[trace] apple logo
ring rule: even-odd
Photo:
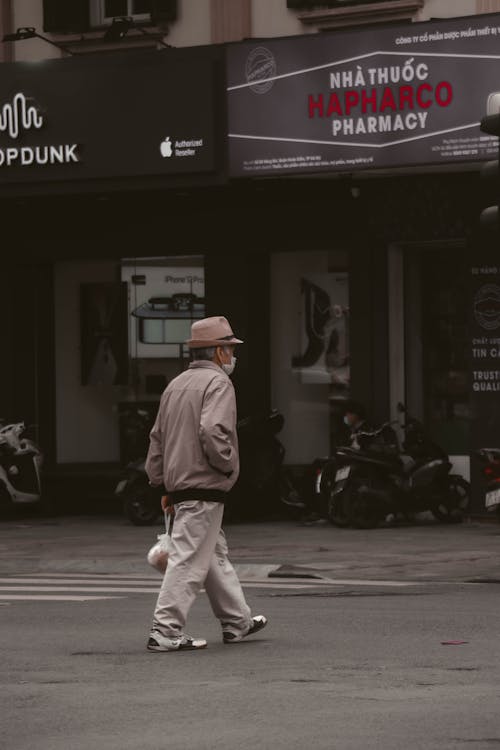
[[[171,157],[173,152],[170,137],[167,136],[160,146],[161,155],[164,157]]]

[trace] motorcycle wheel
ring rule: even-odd
[[[161,494],[157,488],[153,488],[148,485],[144,479],[140,478],[133,481],[126,490],[123,502],[123,510],[125,515],[131,523],[137,526],[145,526],[154,524],[159,517],[161,512],[160,499],[161,501]]]
[[[365,480],[358,479],[349,481],[344,491],[344,509],[349,524],[358,529],[370,529],[378,527],[384,519],[385,515],[381,509],[373,502],[359,494],[358,490],[361,485],[368,482]]]
[[[336,494],[333,493],[333,488],[331,488],[327,500],[327,513],[329,521],[334,525],[340,528],[345,528],[349,526],[349,522],[344,505],[344,491]]]
[[[4,485],[0,481],[0,518],[7,519],[12,517],[14,513],[14,506],[11,500],[10,494]]]
[[[279,501],[285,505],[293,509],[302,510],[306,507],[287,472],[282,469],[279,479]]]
[[[432,512],[435,518],[442,523],[461,523],[468,509],[470,501],[470,483],[461,477],[455,476],[449,476],[443,486],[442,494],[437,505],[432,508]]]

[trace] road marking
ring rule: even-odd
[[[159,586],[161,585],[162,577],[159,573],[158,575],[143,581],[136,579],[119,579],[114,577],[106,578],[51,578],[47,577],[43,578],[30,577],[0,578],[0,584],[7,584],[68,585],[76,586],[85,585],[105,585],[126,586],[127,584],[135,587],[140,586],[152,586],[155,581]],[[288,586],[292,585],[302,587],[320,586],[331,585],[332,582],[328,579],[315,579],[307,578],[303,579],[295,577],[287,578],[284,577],[262,578],[251,577],[253,578],[240,578],[240,583],[244,586],[251,584],[254,585],[277,585]]]
[[[136,587],[151,586],[156,582],[160,587],[162,579],[162,574],[140,577],[136,575],[130,576],[115,575],[115,574],[88,575],[78,574],[43,574],[19,575],[15,577],[0,577],[0,584],[24,584],[73,585],[80,586],[85,584],[92,585],[108,585],[124,586],[128,585]],[[240,582],[244,585],[275,585],[308,587],[329,586],[368,586],[391,587],[403,587],[420,585],[431,582],[427,581],[405,581],[362,579],[337,579],[325,577],[321,578],[302,578],[295,576],[285,577],[277,576],[265,577],[248,575],[248,571],[246,576],[240,576]]]
[[[65,586],[61,585],[57,586],[24,586],[16,585],[14,586],[0,586],[0,591],[4,592],[9,591],[21,591],[25,592],[30,591],[53,592],[61,591],[109,593],[116,593],[120,592],[127,593],[159,593],[159,586],[156,588],[119,587],[104,587],[98,586],[94,587],[80,586]]]
[[[48,592],[76,592],[117,593],[147,593],[158,594],[160,590],[160,581],[155,588],[147,586],[142,587],[121,585],[122,586],[89,586],[85,584],[67,585],[66,582],[56,585],[21,585],[17,584],[10,586],[0,586],[0,592],[20,591],[23,592],[33,591]],[[291,582],[275,582],[271,581],[261,582],[242,582],[242,588],[263,588],[294,589],[292,590],[318,588],[313,584],[309,583]],[[200,592],[204,592],[203,588]],[[57,581],[52,582],[57,584]]]
[[[23,600],[46,601],[92,601],[99,600],[120,599],[125,597],[109,596],[90,596],[56,595],[41,595],[33,594],[29,595],[13,594],[6,595],[0,594],[0,600]]]
[[[70,601],[79,602],[123,598],[131,594],[152,594],[157,596],[160,590],[162,579],[161,574],[157,574],[71,573],[29,573],[0,578],[0,601]],[[306,578],[267,576],[269,568],[275,570],[277,566],[243,565],[239,571],[242,588],[269,589],[287,591],[310,590],[328,587],[330,590],[345,587],[360,587],[401,588],[421,585],[422,581],[404,581],[357,579]]]
[[[420,585],[425,582],[415,581],[405,581],[383,580],[357,579],[322,579],[328,581],[328,583],[332,585],[349,586],[368,586],[391,587],[404,587]]]
[[[302,590],[309,589],[318,588],[318,585],[310,582],[306,583],[288,582],[279,583],[274,581],[258,582],[253,581],[251,582],[241,582],[242,588],[263,588],[268,589],[272,588],[287,589],[298,589]]]
[[[160,585],[161,581],[161,575],[159,574],[151,579],[143,582],[136,579],[118,579],[114,577],[106,578],[65,578],[61,579],[55,578],[17,577],[13,578],[0,578],[0,584],[8,583],[9,584],[56,584],[60,583],[66,585],[94,584],[111,585],[125,585],[130,584],[136,586],[144,585],[149,586],[153,585],[154,580]]]
[[[77,572],[69,573],[40,572],[34,573],[29,572],[25,574],[17,573],[17,576],[25,578],[28,576],[32,577],[37,581],[44,577],[48,578],[75,579],[94,579],[100,581],[105,581],[109,579],[118,579],[138,581],[144,580],[146,581],[157,580],[162,576],[159,573],[146,575],[136,574],[94,573],[90,572],[82,573]],[[12,580],[10,577],[8,580]]]

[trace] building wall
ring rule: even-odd
[[[11,0],[11,10],[12,16],[11,21],[13,30],[22,27],[34,27],[38,33],[43,34],[43,5],[41,0]],[[61,56],[60,52],[57,48],[38,38],[35,38],[10,44],[12,51],[12,56],[14,61],[37,61],[42,59],[57,58]]]
[[[305,27],[298,18],[296,13],[290,10],[286,6],[286,0],[253,0],[252,5],[252,26],[251,33],[252,37],[266,37],[287,36],[307,33],[315,30]]]
[[[301,12],[288,10],[286,0],[178,0],[178,18],[167,31],[164,40],[176,47],[204,45],[214,42],[235,41],[250,37],[261,38],[313,33],[326,26],[317,22],[303,23],[300,19]],[[426,0],[423,9],[416,13],[415,20],[423,21],[435,18],[463,16],[500,11],[500,0]],[[9,25],[12,30],[25,26],[34,26],[39,33],[43,33],[43,0],[0,0],[0,29],[4,34]],[[34,61],[61,56],[58,49],[39,39],[31,39],[4,46],[1,52],[0,60],[7,60],[10,56],[17,61]],[[84,35],[84,45],[77,36],[57,38],[60,42],[73,44],[79,52],[90,52],[103,47],[103,32],[99,30]],[[121,49],[131,46],[154,46],[157,42],[138,33],[130,33],[119,44],[111,45]]]
[[[170,44],[176,47],[193,46],[210,44],[212,40],[211,31],[211,0],[182,0],[178,4],[179,9],[178,20],[171,27],[166,40]]]
[[[423,21],[433,18],[459,17],[462,16],[473,15],[479,12],[477,0],[451,0],[426,0],[424,8],[420,13],[418,20]]]

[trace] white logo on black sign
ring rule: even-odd
[[[7,132],[10,137],[14,139],[18,138],[21,130],[28,130],[32,128],[39,129],[43,126],[43,118],[35,106],[21,93],[17,93],[13,98],[12,103],[7,103],[3,105],[0,111],[0,131]]]
[[[170,158],[173,152],[172,143],[170,137],[167,136],[160,144],[160,150],[162,157],[166,158]]]
[[[474,300],[474,313],[476,320],[482,328],[489,330],[493,330],[500,327],[500,286],[493,284],[486,284],[479,289],[476,294]]]
[[[245,72],[247,83],[251,84],[250,87],[255,93],[262,94],[270,90],[274,84],[274,80],[269,80],[275,77],[277,69],[275,57],[271,51],[264,47],[257,47],[252,50],[248,56],[245,67]]]

